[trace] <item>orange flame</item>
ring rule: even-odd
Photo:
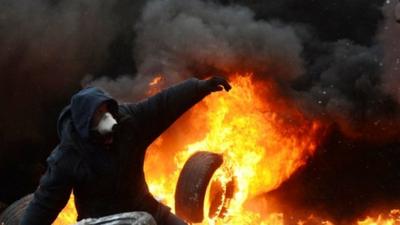
[[[151,145],[146,156],[145,171],[147,181],[152,194],[172,208],[174,207],[174,193],[179,173],[187,159],[196,151],[204,150],[218,153],[224,155],[224,164],[221,168],[231,168],[228,174],[237,178],[237,190],[230,203],[228,211],[223,219],[211,219],[206,217],[202,224],[241,224],[261,224],[284,225],[284,215],[280,213],[268,213],[259,210],[259,206],[251,205],[256,196],[274,189],[287,179],[300,167],[305,164],[307,160],[315,151],[326,127],[318,121],[308,119],[294,106],[279,98],[272,84],[266,81],[258,81],[250,74],[234,74],[229,78],[233,88],[229,93],[214,93],[198,104],[181,118],[166,132]],[[356,225],[379,225],[400,224],[399,210],[393,210],[388,218],[381,216],[376,218],[368,217],[364,220],[359,220]],[[59,225],[71,224],[75,222],[76,212],[73,202],[73,195],[69,202],[54,224]],[[296,224],[319,224],[334,225],[329,221],[312,216],[300,221]],[[149,95],[159,90],[159,84],[162,80],[162,76],[156,76],[149,85]],[[216,173],[217,179],[224,180],[227,173],[222,173],[220,168]]]
[[[161,86],[163,83],[163,79],[162,75],[156,75],[150,82],[148,86],[149,88],[147,92],[147,95],[150,96],[155,94],[161,90]]]
[[[396,225],[400,224],[400,210],[398,209],[392,209],[388,215],[386,215],[380,214],[375,218],[368,216],[363,220],[359,220],[357,223],[357,225]]]
[[[53,225],[70,225],[76,223],[77,213],[75,207],[74,200],[74,196],[75,195],[71,194],[70,198],[67,204],[57,218],[53,223]]]
[[[154,195],[162,198],[167,205],[174,207],[174,190],[180,170],[190,155],[197,151],[202,150],[223,154],[225,162],[229,163],[238,184],[238,189],[230,205],[227,215],[222,223],[229,221],[229,224],[263,224],[262,216],[244,208],[246,201],[251,198],[276,188],[301,166],[306,163],[306,159],[314,153],[320,137],[322,126],[318,121],[307,120],[302,114],[293,107],[284,103],[276,104],[276,101],[268,101],[268,99],[275,98],[273,87],[261,81],[256,82],[251,74],[242,75],[236,74],[231,77],[232,90],[228,93],[214,93],[192,109],[169,130],[179,136],[179,141],[168,132],[159,138],[149,149],[145,167],[146,177],[151,191]],[[173,168],[160,167],[160,159],[168,160],[168,158],[174,158]],[[215,224],[216,221],[207,220],[202,224]]]

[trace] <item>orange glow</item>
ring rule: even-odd
[[[202,150],[223,154],[225,163],[228,167],[233,169],[232,174],[237,180],[237,189],[225,218],[220,221],[208,219],[202,224],[223,224],[229,222],[229,224],[270,224],[260,218],[266,217],[243,207],[248,199],[276,188],[300,167],[306,163],[307,158],[313,154],[321,136],[322,125],[317,121],[308,120],[294,107],[284,103],[275,95],[273,86],[265,82],[254,80],[251,74],[242,75],[236,74],[229,78],[233,88],[229,93],[221,92],[212,94],[192,109],[169,130],[178,136],[179,140],[168,132],[160,137],[150,148],[147,155],[145,169],[147,181],[151,192],[156,196],[161,197],[172,209],[174,205],[174,191],[179,172],[190,155],[197,151]],[[272,215],[275,224],[282,224],[283,220],[277,215]],[[170,159],[174,161],[160,167],[160,158],[164,162]],[[225,177],[218,177],[222,180],[229,180]]]
[[[74,200],[74,196],[75,195],[71,194],[70,198],[67,204],[62,211],[58,216],[56,220],[53,224],[54,225],[70,225],[76,223],[77,213],[75,207]]]
[[[376,218],[374,218],[369,216],[363,220],[357,222],[357,225],[396,225],[400,224],[400,210],[398,209],[392,209],[388,215],[379,214]]]
[[[162,76],[160,75],[156,76],[149,84],[149,86],[153,86],[157,84],[162,80]]]
[[[207,225],[229,224],[234,225],[283,225],[285,215],[281,213],[268,213],[269,208],[274,207],[262,202],[254,202],[258,195],[276,189],[297,170],[306,163],[308,158],[313,155],[326,130],[326,126],[319,121],[306,118],[296,107],[281,97],[274,87],[273,82],[256,80],[251,74],[235,74],[229,77],[233,89],[229,92],[220,92],[211,94],[185,114],[149,147],[146,157],[145,168],[146,179],[150,189],[154,196],[173,209],[175,188],[179,174],[186,160],[195,152],[200,150],[218,153],[224,155],[224,163],[212,178],[223,182],[229,181],[230,177],[234,177],[237,183],[236,192],[229,203],[229,207],[224,218],[214,219],[207,218],[200,224]],[[400,224],[400,210],[392,210],[390,216],[368,217],[353,223],[359,225],[385,225]],[[76,213],[73,203],[73,195],[69,202],[54,224],[61,225],[73,224]],[[297,224],[319,224],[331,225],[335,223],[313,216],[297,221]],[[148,94],[153,94],[161,88],[162,76],[158,76],[150,82]]]
[[[149,96],[153,95],[160,91],[163,84],[163,79],[162,75],[156,75],[150,82],[148,86],[148,91],[145,93]]]

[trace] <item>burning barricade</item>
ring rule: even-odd
[[[145,172],[150,191],[170,207],[175,209],[175,213],[187,221],[204,225],[231,224],[270,224],[279,225],[284,224],[285,214],[276,211],[268,202],[257,210],[251,205],[260,200],[259,195],[276,189],[296,171],[307,163],[307,159],[313,156],[328,127],[321,121],[308,118],[293,105],[281,98],[271,82],[257,80],[252,74],[232,74],[229,79],[235,88],[227,95],[216,94],[206,99],[187,113],[151,145],[146,155]],[[61,225],[73,224],[77,218],[72,196],[69,202],[54,224]],[[333,224],[332,222],[313,216],[302,220],[297,220],[296,224]],[[383,218],[359,220],[358,224],[395,224]],[[151,82],[152,88],[156,88],[157,82]]]

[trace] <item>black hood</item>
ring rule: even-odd
[[[61,140],[65,129],[65,124],[70,118],[74,127],[78,133],[81,138],[85,140],[89,139],[91,126],[91,122],[94,114],[99,106],[104,103],[108,104],[110,112],[116,117],[118,110],[118,104],[109,94],[99,88],[93,87],[83,89],[71,97],[71,104],[64,108],[58,119],[58,134]]]

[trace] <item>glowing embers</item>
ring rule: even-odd
[[[231,202],[237,190],[237,180],[235,176],[233,176],[231,168],[224,164],[224,165],[215,172],[212,178],[206,193],[206,197],[205,212],[208,208],[208,218],[211,219],[224,218],[227,214]]]
[[[398,209],[392,209],[389,214],[379,214],[378,216],[374,217],[368,216],[363,220],[359,220],[357,223],[357,225],[396,225],[400,224],[400,210]]]

